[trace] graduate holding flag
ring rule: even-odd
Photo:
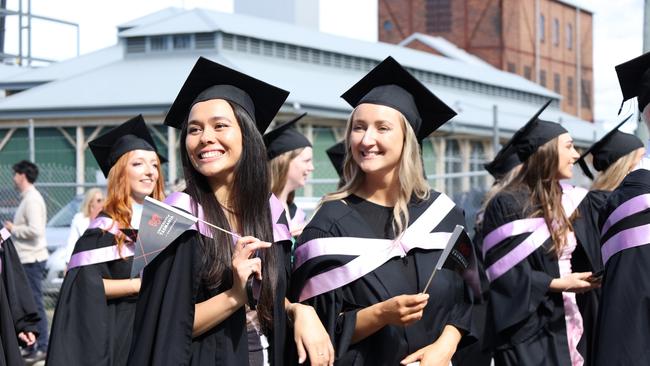
[[[610,195],[600,214],[600,225],[602,258],[605,265],[598,328],[598,341],[596,347],[596,366],[625,365],[650,365],[650,353],[647,348],[650,343],[650,333],[648,329],[650,322],[650,280],[647,276],[650,260],[650,230],[650,170],[650,158],[646,149],[646,154]],[[650,127],[650,52],[616,67],[624,101],[638,96],[638,107],[643,122]]]
[[[142,116],[137,116],[90,142],[89,146],[107,180],[107,196],[104,208],[76,243],[60,293],[53,321],[46,364],[53,366],[82,365],[119,366],[126,365],[127,361],[140,282],[139,278],[130,278],[134,249],[144,199],[148,196],[163,200],[163,182],[161,162],[167,161],[158,154],[152,137],[149,133]]]
[[[338,365],[392,365],[414,363],[448,365],[462,339],[470,340],[471,304],[469,290],[460,274],[446,269],[439,270],[425,293],[426,284],[456,225],[464,225],[463,212],[444,194],[431,190],[425,178],[418,143],[456,114],[407,71],[393,57],[388,57],[341,96],[354,108],[348,120],[345,137],[344,185],[339,190],[324,197],[320,207],[299,238],[295,256],[292,291],[297,299],[315,308],[334,342]]]
[[[584,320],[576,300],[576,293],[588,292],[600,285],[590,276],[601,269],[593,211],[586,190],[559,182],[571,178],[573,166],[579,157],[570,135],[561,125],[537,118],[551,102],[549,101],[517,132],[503,149],[513,147],[523,165],[514,179],[488,202],[483,221],[483,241],[482,246],[486,276],[490,280],[485,338],[493,349],[495,365],[588,365],[590,360],[586,345],[588,338],[585,334]]]
[[[330,365],[333,361],[333,348],[312,307],[299,304],[290,304],[285,298],[289,272],[291,237],[282,205],[270,192],[270,176],[266,164],[267,154],[262,135],[287,97],[288,92],[262,81],[201,57],[194,66],[165,118],[166,125],[181,129],[181,157],[187,189],[171,194],[164,202],[202,220],[174,240],[145,267],[137,310],[129,364],[134,366],[151,365],[224,365],[279,366],[309,359],[312,365]],[[288,342],[296,342],[298,355],[285,351]],[[293,335],[289,326],[293,321]]]

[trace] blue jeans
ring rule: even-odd
[[[37,325],[37,328],[39,333],[36,344],[36,349],[47,353],[48,341],[48,322],[44,307],[42,287],[42,282],[45,277],[45,271],[46,261],[41,262],[23,263],[23,267],[29,281],[37,308],[40,319]]]

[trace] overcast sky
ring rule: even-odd
[[[595,109],[596,119],[611,123],[617,119],[616,115],[621,98],[614,66],[642,54],[643,0],[582,0],[584,4],[594,11],[594,59]],[[87,0],[32,0],[32,13],[79,23],[81,29],[80,42],[81,54],[112,45],[116,42],[116,26],[125,22],[170,6],[190,8],[200,7],[229,12],[233,12],[233,0],[113,0],[109,1]],[[320,24],[321,31],[373,41],[377,40],[377,0],[320,0],[321,19]],[[74,57],[76,49],[76,35],[72,28],[65,26],[55,26],[36,19],[33,24],[33,39],[32,44],[33,56],[60,59]],[[7,25],[7,52],[16,52],[16,23],[10,19]],[[8,8],[18,9],[18,0],[8,0]],[[634,108],[631,102],[627,104],[623,113]]]

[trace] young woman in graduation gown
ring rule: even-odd
[[[487,276],[490,281],[486,331],[486,340],[491,341],[496,365],[584,365],[589,356],[586,351],[583,320],[574,294],[590,291],[599,285],[590,281],[592,273],[600,269],[598,248],[594,234],[597,230],[584,219],[589,217],[590,202],[584,189],[560,184],[559,180],[571,178],[573,165],[579,156],[573,146],[573,141],[565,129],[556,123],[537,119],[549,102],[523,127],[517,131],[509,143],[513,145],[523,164],[518,176],[488,203],[483,220],[483,250]]]
[[[295,129],[295,124],[307,114],[305,113],[290,121],[278,126],[263,136],[267,151],[272,181],[271,186],[272,193],[282,202],[288,217],[289,226],[292,236],[297,237],[302,231],[306,223],[306,214],[294,203],[295,190],[305,186],[308,175],[314,170],[313,161],[313,153],[311,144],[307,138]]]
[[[598,337],[596,345],[596,366],[638,366],[650,364],[650,333],[647,328],[650,323],[650,282],[648,275],[648,263],[650,263],[650,253],[648,225],[650,221],[650,205],[647,198],[650,193],[650,155],[647,151],[640,161],[609,196],[600,214],[601,248],[605,267],[598,323]],[[650,52],[615,67],[625,100],[638,96],[638,108],[642,121],[650,127],[650,86]]]
[[[10,233],[6,229],[0,228],[0,271],[1,275],[0,282],[0,366],[6,366],[23,365],[23,359],[18,345],[28,346],[35,343],[37,332],[37,324],[39,320],[36,305],[20,260],[10,237]]]
[[[645,151],[642,141],[636,136],[621,132],[617,130],[630,118],[628,117],[583,153],[578,162],[584,174],[593,181],[587,196],[588,206],[583,207],[583,213],[579,221],[575,226],[577,230],[583,230],[584,236],[597,234],[599,241],[600,229],[599,225],[600,213],[612,191],[620,185],[623,180],[635,167],[641,159]],[[585,365],[593,364],[596,349],[599,307],[602,297],[602,289],[596,289],[575,296],[582,315],[584,326],[583,337],[586,343],[586,352],[590,356]],[[591,155],[593,168],[600,173],[595,178],[585,160],[588,155]],[[597,250],[598,261],[602,262],[601,252]]]
[[[448,365],[461,339],[470,331],[471,307],[463,280],[457,273],[445,270],[438,272],[426,293],[422,293],[447,240],[426,238],[428,234],[441,239],[457,225],[464,225],[463,212],[444,194],[431,190],[424,176],[418,142],[455,114],[390,56],[342,96],[355,108],[347,122],[345,139],[346,153],[344,165],[345,185],[336,192],[325,196],[320,207],[299,238],[292,281],[296,297],[315,308],[326,327],[335,345],[337,365],[393,365],[418,362],[422,365]],[[375,262],[370,266],[359,262]]]
[[[332,346],[313,309],[300,304],[292,304],[285,300],[291,240],[287,229],[285,239],[274,243],[270,181],[266,163],[266,152],[261,133],[268,126],[287,96],[288,92],[201,57],[197,62],[166,117],[165,123],[181,129],[181,156],[187,188],[185,192],[170,195],[167,202],[203,217],[206,221],[237,234],[233,236],[215,229],[188,230],[161,252],[144,270],[142,289],[137,309],[133,342],[129,365],[283,365],[296,362],[299,356],[285,352],[286,344],[295,339],[301,362],[306,359],[305,348],[313,365],[328,365],[333,357]],[[174,197],[185,197],[189,205],[181,206]],[[288,323],[287,314],[293,321],[293,335]],[[260,286],[259,295],[251,289]]]
[[[141,116],[138,116],[113,129],[88,144],[107,179],[107,196],[103,210],[76,243],[60,293],[53,320],[47,362],[49,366],[86,365],[120,366],[126,365],[131,339],[137,297],[140,286],[140,278],[130,279],[133,252],[129,250],[135,241],[144,199],[147,195],[157,199],[163,199],[163,180],[161,168],[161,159],[156,152],[155,145]]]

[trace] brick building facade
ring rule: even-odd
[[[466,51],[479,57],[496,67],[522,76],[562,95],[561,109],[582,119],[593,121],[593,18],[591,12],[578,7],[569,0],[378,0],[378,33],[380,42],[401,43],[414,32],[443,37]],[[414,40],[405,45],[415,49],[437,53],[424,43]]]

